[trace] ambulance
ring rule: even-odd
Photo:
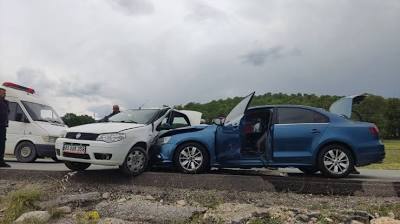
[[[36,94],[34,89],[26,87],[10,82],[4,82],[0,88],[6,89],[6,100],[9,101],[9,126],[7,129],[5,154],[14,155],[18,161],[27,163],[29,162],[33,162],[38,158],[49,157],[56,161],[57,159],[55,151],[55,142],[65,131],[67,127],[52,107],[48,105],[45,101]]]

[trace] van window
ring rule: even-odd
[[[13,102],[9,102],[9,115],[8,117],[10,121],[24,122],[22,121],[24,121],[26,117],[22,109],[18,104],[19,103]]]

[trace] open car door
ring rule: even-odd
[[[227,116],[223,125],[218,126],[216,133],[216,153],[218,162],[222,164],[226,164],[230,163],[232,164],[236,164],[240,161],[241,157],[241,150],[240,127],[240,121],[248,107],[255,93],[255,91],[247,96],[235,106]]]
[[[231,125],[235,126],[239,124],[239,121],[242,116],[243,116],[249,105],[251,101],[254,96],[255,92],[253,92],[247,96],[234,107],[230,112],[225,119],[224,125],[227,126],[227,125]],[[237,120],[237,124],[236,122]]]
[[[334,102],[330,107],[329,111],[336,114],[343,116],[349,119],[350,119],[353,111],[353,105],[355,105],[360,103],[369,95],[365,94],[360,94],[362,95],[356,95],[344,97]]]

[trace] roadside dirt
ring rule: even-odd
[[[40,187],[44,193],[40,201],[49,201],[61,196],[65,197],[93,192],[97,192],[99,196],[92,201],[86,203],[76,202],[67,203],[72,207],[72,214],[66,215],[61,223],[77,223],[70,220],[76,220],[79,214],[89,211],[99,212],[100,217],[117,218],[124,217],[124,221],[151,223],[230,223],[234,222],[247,223],[260,219],[264,223],[270,222],[271,217],[277,217],[277,223],[344,223],[356,220],[362,223],[369,223],[374,218],[382,216],[389,216],[400,219],[400,199],[396,197],[337,196],[333,195],[322,195],[270,192],[254,192],[240,191],[188,189],[171,188],[167,186],[161,187],[133,186],[112,184],[97,184],[73,183],[69,182],[70,176],[66,175],[60,178],[51,178],[44,180],[32,180],[21,178],[17,180],[0,180],[0,197],[4,198],[8,193],[33,184]],[[176,214],[176,220],[171,220],[171,213]],[[114,217],[108,210],[118,211]],[[142,216],[135,215],[133,211],[138,211]],[[228,217],[236,217],[235,221]],[[55,219],[53,223],[60,223]],[[0,212],[5,209],[0,208]]]

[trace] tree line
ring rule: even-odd
[[[389,139],[400,138],[400,98],[384,98],[380,96],[370,95],[360,104],[354,106],[354,111],[358,112],[353,114],[352,119],[365,121],[375,123],[380,130],[382,137]],[[343,96],[328,95],[302,94],[266,93],[266,94],[254,96],[251,106],[288,104],[303,105],[311,106],[321,108],[328,110],[331,104]],[[224,99],[214,100],[207,103],[199,103],[191,102],[187,104],[175,106],[178,109],[193,110],[203,112],[203,117],[209,124],[213,118],[227,115],[232,108],[241,101],[242,97],[235,97]],[[90,123],[94,123],[95,119],[87,115],[76,115],[72,113],[68,113],[61,119],[70,127]]]

